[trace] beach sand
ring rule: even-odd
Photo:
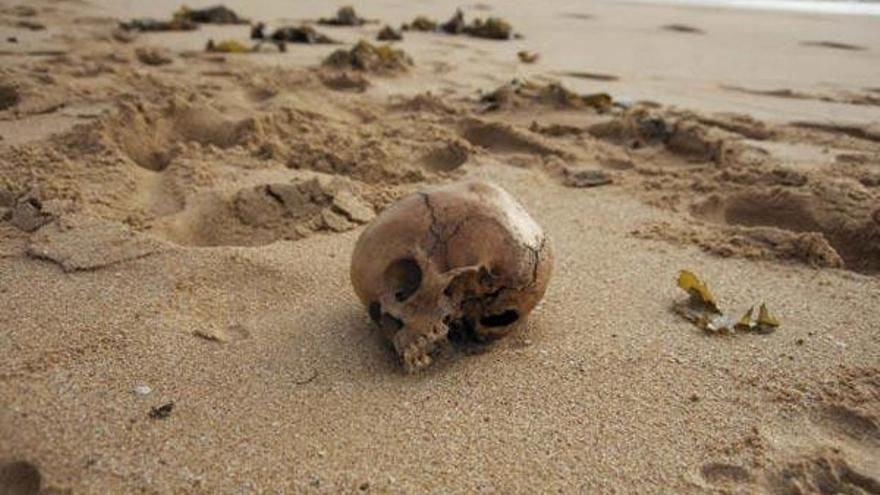
[[[203,26],[197,31],[124,35],[116,24],[134,17],[170,17],[177,2],[38,1],[0,3],[0,388],[0,493],[880,493],[880,31],[880,18],[601,2],[512,3],[495,1],[463,6],[466,17],[497,15],[508,19],[523,39],[496,41],[409,31],[399,43],[414,65],[392,73],[319,67],[328,53],[423,14],[445,21],[456,6],[385,0],[356,5],[362,16],[383,21],[358,27],[316,27],[341,45],[289,45],[286,53],[205,54],[207,39],[248,42],[248,25]],[[422,373],[406,375],[350,288],[348,262],[366,217],[339,207],[337,197],[377,213],[407,193],[467,177],[495,181],[519,199],[555,244],[555,271],[544,299],[524,326],[480,352],[453,348]],[[674,283],[680,269],[692,269],[707,281],[724,309],[737,313],[764,301],[783,324],[771,334],[707,334],[671,310],[685,295]],[[336,6],[321,2],[235,2],[227,3],[242,16],[277,26],[332,14]],[[585,105],[553,81],[576,93],[607,93],[618,105]],[[581,172],[603,174],[614,182],[598,187],[571,187]],[[514,79],[528,82],[487,103],[482,97]],[[520,49],[541,55],[534,65],[517,61]]]

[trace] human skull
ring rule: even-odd
[[[431,354],[445,346],[449,338],[487,341],[505,335],[528,315],[544,294],[552,271],[553,259],[552,249],[541,228],[511,195],[496,185],[480,181],[468,181],[434,188],[408,196],[393,204],[373,220],[359,237],[352,256],[351,277],[356,294],[369,311],[370,316],[391,342],[408,372],[418,371],[431,363]]]

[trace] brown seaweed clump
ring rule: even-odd
[[[471,36],[481,38],[499,40],[506,40],[511,39],[514,35],[512,26],[506,21],[500,18],[490,17],[484,21],[478,18],[465,28],[465,33]]]
[[[163,20],[148,18],[134,19],[128,22],[121,23],[120,27],[125,30],[145,31],[186,31],[198,29],[198,24],[247,24],[248,20],[240,17],[232,10],[222,5],[217,5],[201,9],[193,9],[183,6],[175,12],[170,20]]]
[[[201,9],[191,9],[185,6],[180,8],[174,15],[174,17],[184,19],[194,23],[203,24],[248,24],[248,20],[238,16],[236,12],[222,5],[217,5]]]
[[[324,60],[323,66],[346,69],[352,69],[371,72],[402,72],[407,70],[413,63],[411,58],[402,50],[393,48],[389,45],[374,45],[365,41],[360,41],[351,50],[342,49],[335,51]]]
[[[322,18],[318,20],[319,24],[335,26],[360,26],[370,21],[359,16],[352,6],[344,6],[339,9],[334,17],[330,18]]]
[[[505,20],[495,17],[490,17],[485,20],[478,18],[467,25],[462,9],[458,9],[448,21],[440,23],[423,16],[417,17],[412,23],[403,25],[402,30],[431,31],[441,31],[448,34],[455,35],[463,34],[480,38],[500,40],[505,40],[520,36],[514,34],[512,26]]]
[[[440,30],[452,35],[463,34],[480,38],[500,40],[506,40],[514,37],[513,28],[508,22],[500,18],[494,17],[490,17],[485,20],[478,18],[474,20],[468,25],[465,21],[463,10],[458,9],[453,16],[446,22],[440,25]]]
[[[440,25],[440,29],[444,32],[450,34],[460,34],[464,33],[467,27],[462,9],[458,9],[452,17],[446,22]]]
[[[436,31],[438,27],[438,22],[424,16],[418,16],[410,23],[406,23],[401,26],[402,31],[418,31],[429,32]]]
[[[127,31],[157,32],[162,31],[189,31],[197,29],[199,25],[189,20],[175,17],[170,20],[163,20],[148,18],[133,19],[127,22],[120,23],[120,29]]]
[[[399,41],[403,39],[402,33],[394,29],[391,26],[387,25],[381,29],[377,35],[377,40],[382,41]]]
[[[250,39],[270,41],[278,43],[283,43],[287,42],[292,43],[317,44],[332,44],[337,42],[326,35],[319,32],[310,26],[305,25],[299,26],[289,26],[278,28],[269,37],[265,33],[265,24],[259,23],[251,29]]]

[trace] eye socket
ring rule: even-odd
[[[382,312],[381,304],[377,302],[371,302],[368,309],[371,320],[377,324],[379,324],[381,320]]]
[[[395,297],[398,301],[402,302],[408,299],[419,288],[422,281],[422,271],[416,261],[411,258],[403,258],[394,262],[385,270],[384,277],[387,286],[394,291]]]
[[[508,310],[496,315],[489,315],[480,319],[480,324],[487,327],[500,327],[509,325],[518,320],[519,316],[517,311],[513,310]]]

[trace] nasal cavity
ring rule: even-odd
[[[499,314],[486,316],[480,319],[480,325],[487,327],[500,327],[509,325],[518,320],[519,316],[517,311],[513,310],[507,310]]]
[[[394,262],[385,270],[384,279],[387,286],[394,293],[396,300],[401,302],[406,300],[416,292],[420,286],[422,281],[422,271],[416,261],[411,258],[403,258]]]

